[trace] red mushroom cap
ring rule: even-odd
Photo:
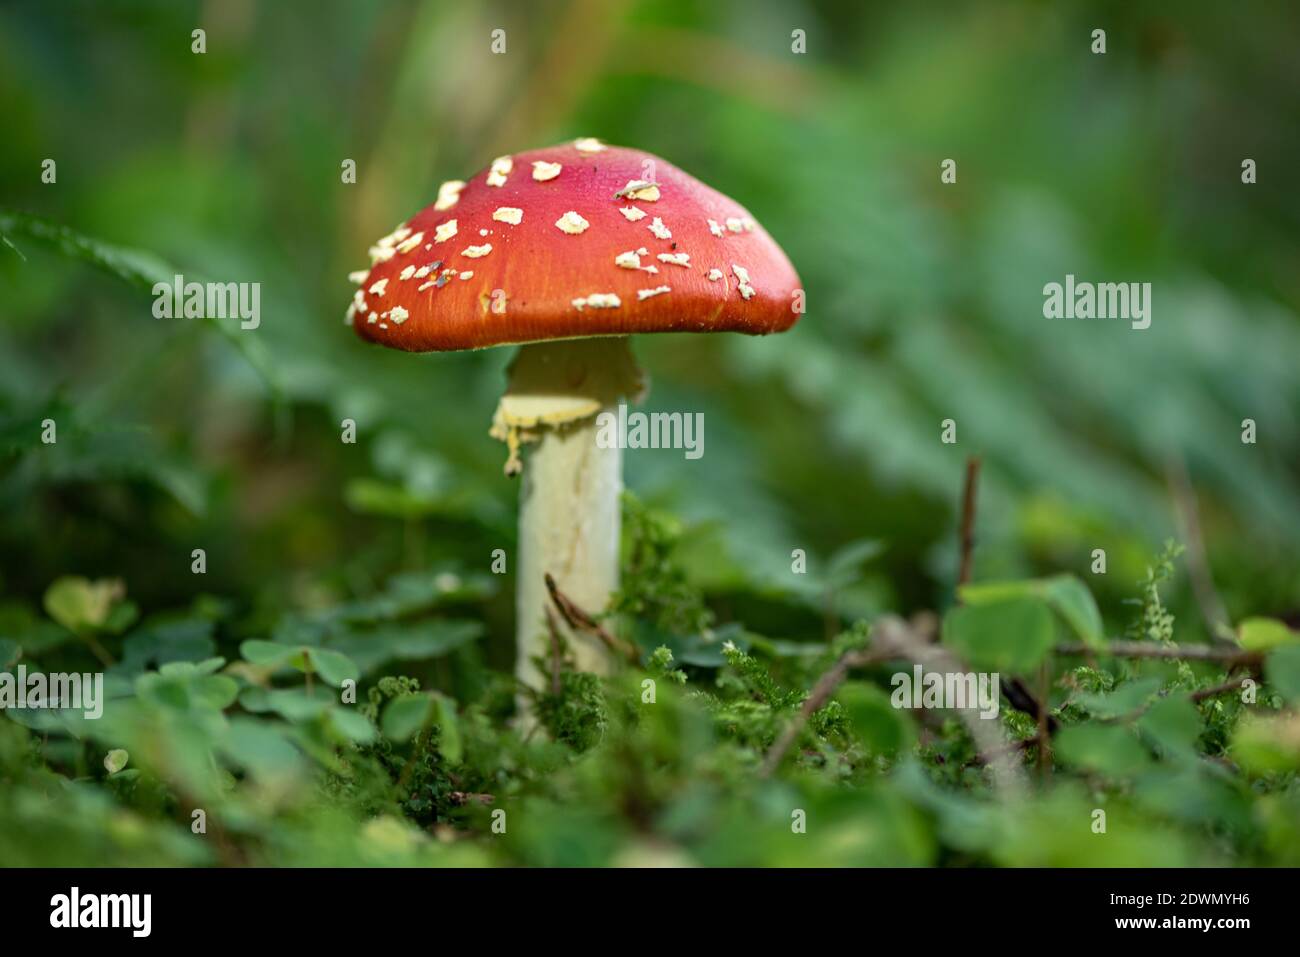
[[[371,248],[372,269],[352,276],[360,285],[348,316],[356,332],[369,341],[409,351],[451,351],[549,340],[659,332],[737,332],[759,334],[785,331],[797,321],[800,280],[781,248],[740,205],[663,160],[645,152],[581,141],[502,158],[464,184],[445,183],[434,203]]]

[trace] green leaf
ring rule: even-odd
[[[121,581],[106,579],[93,582],[81,576],[65,576],[54,581],[47,589],[44,596],[44,606],[50,617],[69,630],[78,633],[103,629],[108,621],[116,603],[123,597],[125,590]]]
[[[299,723],[318,718],[329,710],[332,702],[322,694],[311,696],[301,688],[245,688],[239,695],[239,702],[244,710],[259,713],[270,710],[291,722]]]
[[[284,727],[258,720],[244,717],[231,719],[228,732],[221,746],[222,752],[231,760],[262,779],[274,779],[295,773],[302,764],[302,756],[289,740]]]
[[[377,736],[374,726],[362,715],[345,707],[334,707],[328,713],[328,717],[331,724],[338,730],[341,735],[356,744],[366,744],[374,741]]]
[[[103,763],[106,770],[111,774],[115,774],[123,770],[126,766],[129,760],[129,755],[127,751],[123,749],[113,749],[108,752],[105,757]]]
[[[1300,716],[1289,714],[1262,717],[1248,713],[1239,723],[1233,734],[1231,752],[1236,761],[1244,768],[1253,773],[1284,772],[1300,768]]]
[[[210,657],[216,649],[214,637],[216,624],[208,618],[186,614],[180,617],[163,616],[151,617],[129,635],[124,642],[123,667],[130,671],[142,671],[151,664],[161,669],[171,662],[204,660]]]
[[[238,698],[239,684],[234,679],[224,675],[198,675],[190,680],[191,694],[194,701],[199,707],[222,710],[231,705]]]
[[[874,754],[896,754],[910,746],[912,738],[912,726],[902,712],[891,704],[889,694],[875,685],[862,682],[845,682],[834,696],[843,706],[850,725],[858,737]]]
[[[974,667],[992,671],[1013,673],[1030,671],[1038,666],[1052,647],[1054,639],[1054,628],[1051,614],[1045,602],[1037,598],[1011,598],[987,604],[972,604],[951,609],[944,619],[943,640],[957,651]]]
[[[139,616],[139,610],[135,603],[128,600],[119,603],[113,606],[104,624],[104,630],[115,635],[120,634],[135,623]]]
[[[1094,597],[1088,587],[1074,575],[1064,574],[1044,580],[1044,594],[1049,604],[1065,621],[1082,641],[1090,647],[1099,649],[1105,646],[1104,624]]]
[[[224,675],[202,674],[195,669],[187,673],[174,670],[167,672],[146,672],[135,679],[136,694],[142,699],[166,707],[182,711],[199,710],[223,710],[237,699],[240,685],[234,679]]]
[[[1079,724],[1063,728],[1056,737],[1055,750],[1058,757],[1065,763],[1081,769],[1100,773],[1115,777],[1124,777],[1145,770],[1151,763],[1148,752],[1127,728],[1116,725]]]
[[[970,605],[980,605],[997,603],[1017,598],[1037,597],[1045,601],[1075,634],[1082,641],[1090,647],[1101,649],[1105,643],[1104,623],[1094,597],[1086,585],[1074,575],[1064,574],[1047,578],[970,584],[959,589],[959,595],[963,602]]]
[[[250,663],[264,667],[277,667],[287,663],[297,654],[301,651],[302,647],[255,639],[248,639],[240,644],[240,653],[243,658]]]
[[[1268,682],[1275,687],[1280,694],[1294,704],[1300,702],[1300,644],[1287,644],[1276,648],[1268,654],[1265,664],[1265,676]]]
[[[450,764],[459,764],[463,756],[463,749],[455,701],[439,693],[435,698],[437,705],[437,721],[439,728],[438,746],[440,751]]]
[[[395,741],[405,741],[409,739],[428,723],[433,715],[434,700],[427,694],[402,695],[393,699],[384,710],[381,722],[381,726],[384,736]]]
[[[1284,645],[1293,645],[1300,644],[1300,635],[1293,631],[1283,622],[1275,619],[1262,617],[1254,617],[1243,620],[1238,627],[1238,636],[1242,647],[1250,651],[1266,651]]]
[[[347,656],[339,652],[321,648],[308,648],[307,653],[315,670],[323,680],[335,687],[341,687],[345,680],[356,680],[359,676],[359,669]]]
[[[360,477],[348,481],[344,490],[344,500],[350,509],[358,513],[400,519],[416,519],[436,514],[440,509],[440,500],[436,496],[423,492],[412,491],[400,485],[369,477]]]
[[[826,578],[829,585],[835,588],[842,588],[855,580],[862,565],[883,553],[885,547],[883,542],[877,539],[860,539],[851,542],[834,551],[827,562]]]
[[[1251,813],[1247,790],[1223,779],[1193,755],[1183,764],[1168,764],[1141,776],[1134,781],[1133,795],[1139,805],[1157,817],[1175,819],[1195,828],[1203,828],[1212,823],[1220,823],[1232,828],[1249,828]]]
[[[291,666],[305,673],[319,674],[326,682],[336,687],[341,686],[346,679],[355,680],[359,675],[359,669],[348,657],[340,652],[325,648],[249,639],[240,644],[240,652],[245,660],[261,667],[273,668]]]
[[[1195,759],[1195,746],[1203,728],[1203,721],[1195,705],[1184,696],[1168,696],[1156,702],[1138,719],[1136,727],[1156,745],[1160,753],[1168,757],[1178,756]]]
[[[17,249],[8,236],[26,237],[48,245],[67,257],[83,261],[123,280],[137,289],[151,294],[156,283],[171,284],[181,270],[150,252],[115,245],[87,236],[61,224],[9,209],[0,209],[0,231],[9,247]],[[261,378],[277,402],[284,396],[279,374],[264,344],[256,337],[243,334],[236,324],[208,318],[209,323],[238,351]],[[199,277],[190,270],[185,270],[187,280],[199,281]]]
[[[1096,717],[1104,719],[1122,718],[1138,710],[1154,694],[1159,691],[1163,683],[1161,679],[1156,677],[1150,677],[1127,682],[1109,693],[1082,693],[1076,696],[1075,701]]]

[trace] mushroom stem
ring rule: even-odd
[[[517,562],[516,676],[530,687],[544,687],[547,679],[532,659],[547,654],[549,636],[545,610],[550,600],[545,581],[547,573],[576,604],[594,614],[604,610],[619,581],[620,499],[622,488],[622,451],[618,444],[598,441],[600,412],[613,410],[621,396],[635,397],[641,392],[642,380],[625,337],[550,342],[523,346],[510,369],[510,383],[494,418],[492,434],[506,441],[511,450],[507,473],[522,471]],[[579,670],[608,674],[610,655],[591,634],[576,633],[561,621],[557,622]],[[536,443],[522,463],[515,451],[521,443]]]
[[[544,613],[551,600],[544,579],[548,572],[577,604],[593,613],[602,612],[619,583],[620,506],[622,457],[620,448],[599,448],[596,442],[596,420],[594,416],[568,427],[548,431],[528,457],[520,492],[517,595],[517,677],[536,688],[543,679],[532,658],[545,652],[547,629]],[[579,670],[601,673],[609,672],[609,653],[589,635],[575,634],[562,619],[558,623]]]

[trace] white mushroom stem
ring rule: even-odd
[[[551,602],[543,577],[548,573],[576,605],[594,615],[604,610],[619,583],[620,506],[622,450],[597,447],[595,417],[590,417],[570,427],[548,431],[528,457],[520,492],[519,532],[517,574],[517,678],[533,687],[545,687],[550,676],[539,673],[531,657],[548,652],[549,635],[544,610]],[[572,634],[558,614],[554,619],[564,635],[579,670],[603,674],[609,672],[609,653],[592,634]]]
[[[517,561],[516,676],[532,688],[549,688],[550,674],[538,670],[533,658],[550,659],[551,645],[545,610],[551,602],[544,578],[549,572],[560,590],[578,606],[593,615],[604,611],[619,582],[620,509],[622,452],[617,443],[605,448],[598,441],[598,416],[603,411],[613,411],[621,397],[638,397],[643,383],[625,338],[599,338],[526,345],[511,365],[509,385],[494,418],[492,434],[509,445],[508,475],[522,470]],[[570,630],[558,614],[554,617],[579,670],[608,674],[611,654],[594,635]],[[522,461],[517,453],[521,443],[536,443]]]

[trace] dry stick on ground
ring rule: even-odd
[[[1114,641],[1102,648],[1094,649],[1082,643],[1072,643],[1055,646],[1053,653],[1057,655],[1087,657],[1085,656],[1172,659],[1180,659],[1221,662],[1228,666],[1244,665],[1256,666],[1263,662],[1263,653],[1236,647],[1201,645],[1168,645],[1136,641]]]
[[[602,641],[611,652],[623,656],[628,662],[635,664],[639,662],[640,656],[635,646],[613,635],[589,614],[579,607],[560,590],[552,576],[547,572],[544,577],[545,583],[551,598],[560,614],[571,628],[593,634]]]
[[[959,588],[970,581],[973,571],[973,550],[975,543],[975,532],[978,479],[981,463],[980,456],[970,456],[967,460],[962,505],[960,532],[960,564],[957,584]],[[1012,707],[1031,716],[1041,725],[1045,722],[1047,733],[1054,733],[1059,725],[1048,709],[1041,705],[1022,680],[1013,676],[1003,687],[1003,692]],[[1045,690],[1043,700],[1049,699]]]
[[[972,570],[972,555],[975,542],[974,535],[977,483],[981,460],[978,456],[970,456],[967,460],[963,498],[960,547],[961,553],[958,581],[958,586],[966,584],[970,581]]]
[[[1214,584],[1203,539],[1195,493],[1192,487],[1185,461],[1180,456],[1172,456],[1166,469],[1177,516],[1188,551],[1188,565],[1193,592],[1211,640],[1231,644],[1232,623]]]
[[[888,656],[868,649],[858,649],[845,652],[828,671],[820,677],[795,717],[786,727],[770,749],[760,772],[760,777],[769,777],[776,769],[812,714],[826,705],[851,668],[865,666],[885,660]]]
[[[955,713],[965,726],[985,764],[989,768],[995,789],[1004,797],[1014,797],[1022,793],[1025,783],[1021,764],[1004,750],[1008,742],[1000,720],[985,720],[971,709],[955,709]],[[965,672],[968,668],[945,648],[939,645],[928,644],[918,636],[900,619],[890,616],[880,620],[873,632],[877,646],[922,665],[923,670],[946,672]]]
[[[946,649],[928,642],[897,617],[888,616],[877,621],[872,630],[871,643],[868,648],[846,653],[817,681],[809,697],[769,751],[759,775],[766,778],[775,771],[811,715],[825,705],[851,668],[892,659],[905,659],[921,664],[926,671],[961,671],[964,667]],[[995,789],[1007,797],[1023,790],[1022,768],[1010,757],[1000,723],[987,721],[967,709],[958,709],[956,713],[971,735],[982,762],[990,768]]]

